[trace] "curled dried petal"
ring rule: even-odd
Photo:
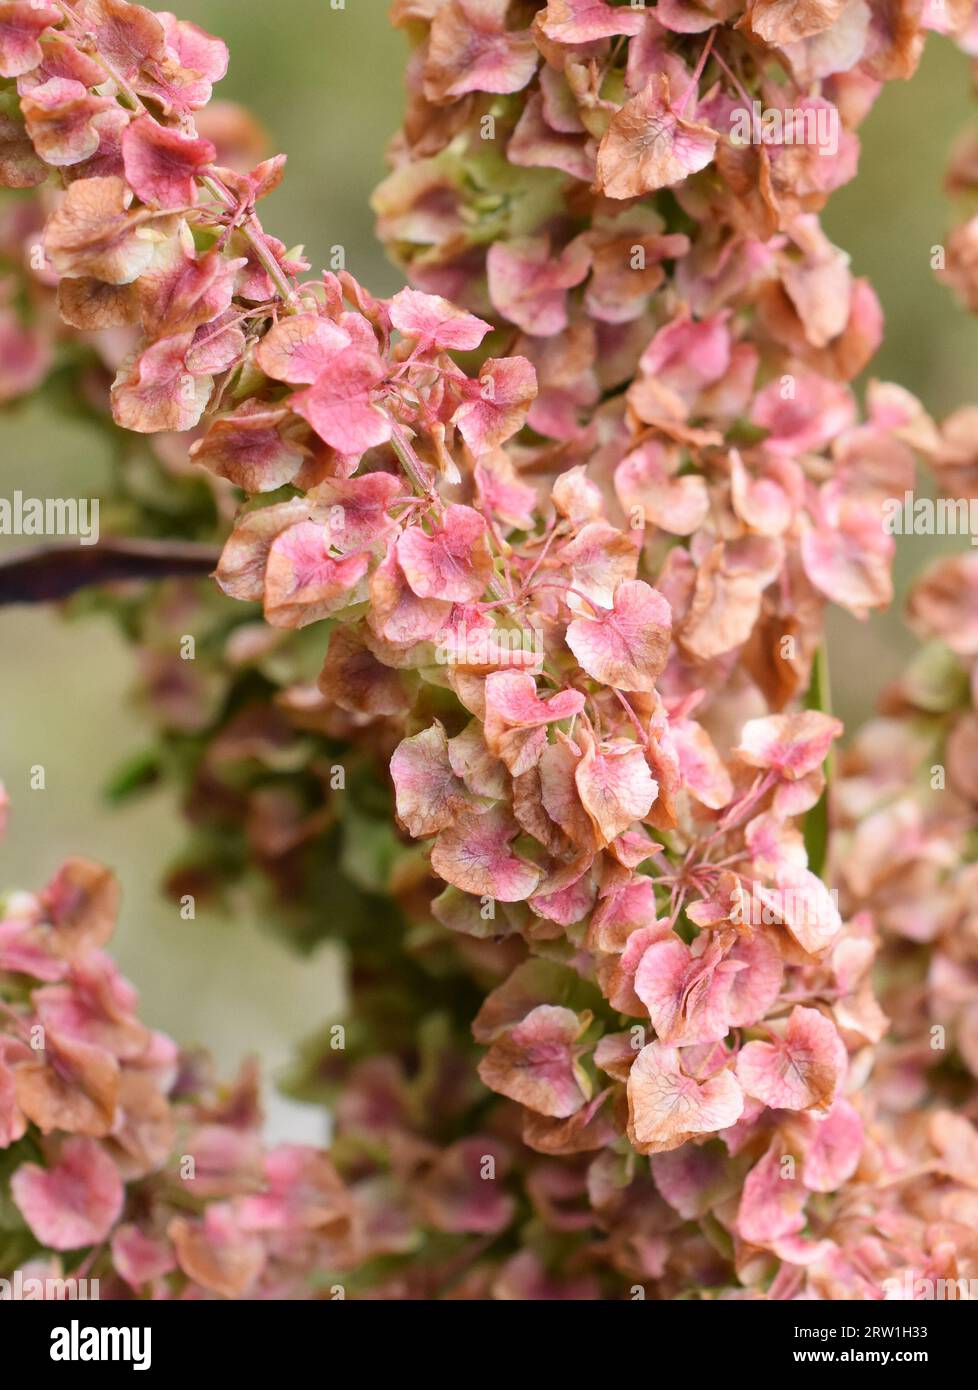
[[[567,643],[586,672],[596,680],[624,691],[654,691],[656,678],[662,673],[668,655],[672,618],[670,606],[662,595],[641,580],[622,582],[616,591],[612,608],[594,615],[577,617],[567,628]]]
[[[719,135],[708,125],[687,119],[671,103],[668,77],[659,73],[658,80],[651,78],[642,92],[630,100],[615,114],[599,147],[597,161],[597,186],[607,197],[618,199],[634,198],[681,183],[691,174],[712,163]]]
[[[582,1020],[569,1008],[542,1004],[531,1010],[522,1021],[496,1039],[479,1065],[479,1074],[487,1086],[540,1114],[565,1119],[578,1111],[590,1096],[590,1086],[577,1065],[575,1043],[582,1030]]]
[[[519,827],[504,807],[498,807],[481,815],[466,813],[439,834],[432,851],[431,862],[433,870],[447,882],[465,891],[505,902],[524,901],[536,889],[541,877],[540,869],[511,851],[510,842],[519,834]]]
[[[737,1060],[737,1077],[746,1092],[775,1109],[804,1110],[815,1108],[827,1111],[832,1105],[844,1078],[847,1064],[846,1050],[832,1021],[815,1009],[797,1006],[792,1010],[784,1035],[771,1042],[749,1042],[742,1048]]]
[[[96,1245],[106,1239],[122,1212],[124,1197],[123,1185],[116,1166],[100,1146],[91,1139],[71,1138],[64,1142],[57,1164],[46,1170],[30,1162],[22,1164],[11,1178],[11,1193],[36,1238],[50,1249],[61,1251]]]

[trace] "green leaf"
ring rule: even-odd
[[[162,771],[160,755],[156,748],[147,748],[131,756],[114,771],[104,789],[104,795],[111,804],[122,804],[143,793],[158,783]]]

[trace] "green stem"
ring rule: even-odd
[[[241,229],[276,289],[285,306],[289,306],[294,300],[297,290],[295,285],[291,283],[268,244],[256,215],[252,214],[242,225]],[[230,191],[213,175],[203,175],[200,181],[207,190],[230,210],[237,209],[237,203]]]
[[[402,426],[389,417],[391,428],[391,444],[393,449],[416,491],[431,500],[435,500],[436,495],[430,479],[421,461],[416,455]]]
[[[819,877],[823,876],[828,853],[829,837],[829,795],[834,774],[835,754],[830,750],[825,763],[825,787],[819,800],[806,815],[804,825],[804,838],[810,870]],[[805,709],[817,710],[829,715],[832,713],[831,685],[827,645],[824,638],[814,656],[810,682],[805,701]]]

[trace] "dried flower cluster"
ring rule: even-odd
[[[233,1088],[216,1088],[206,1057],[181,1053],[169,1038],[146,1027],[138,1018],[136,994],[105,950],[114,929],[118,894],[110,873],[88,860],[69,860],[40,894],[14,893],[3,899],[0,929],[0,1146],[15,1221],[5,1214],[2,1250],[4,1272],[17,1267],[25,1279],[96,1278],[105,1297],[312,1297],[309,1270],[339,1270],[350,1255],[352,1204],[326,1154],[297,1144],[264,1150],[254,1068],[246,1067]]]
[[[840,800],[854,842],[837,841],[843,914],[826,885],[826,766],[842,727],[827,708],[821,622],[828,602],[862,616],[890,601],[893,542],[881,524],[883,501],[913,485],[916,453],[942,466],[962,432],[938,430],[900,387],[872,384],[861,418],[850,385],[880,343],[880,306],[818,226],[821,205],[856,170],[857,127],[885,80],[912,74],[927,26],[970,34],[971,5],[895,14],[893,5],[663,0],[653,10],[592,0],[397,0],[395,16],[414,37],[408,116],[376,203],[381,230],[413,285],[378,301],[346,273],[302,280],[309,266],[262,230],[254,206],[282,177],[282,159],[227,168],[201,122],[227,52],[193,25],[116,0],[0,5],[0,72],[15,81],[0,168],[13,186],[63,180],[42,237],[62,316],[79,334],[110,330],[132,341],[110,393],[117,425],[142,434],[196,431],[195,464],[247,494],[216,571],[224,595],[262,605],[263,625],[212,609],[218,659],[177,682],[169,634],[195,598],[173,589],[148,606],[145,676],[167,730],[190,743],[192,815],[235,830],[239,854],[267,872],[285,901],[315,900],[331,874],[353,886],[355,1047],[341,1060],[314,1045],[298,1085],[339,1090],[329,1225],[355,1215],[349,1284],[359,1296],[627,1297],[639,1285],[650,1296],[874,1297],[905,1270],[969,1272],[974,1240],[968,1170],[977,1140],[966,1117],[935,1108],[905,1132],[892,1099],[908,1070],[925,1100],[928,1020],[947,1020],[966,1063],[976,1030],[963,833],[974,811],[975,712],[938,706],[960,807],[942,800],[933,830],[906,790],[913,745],[902,726],[857,740]],[[870,978],[881,932],[941,942],[892,1042]],[[974,591],[956,571],[926,580],[914,602],[920,625],[973,658]],[[11,317],[2,354],[9,395],[28,389],[45,369],[45,335]],[[218,1215],[209,1253],[247,1228],[248,1201]],[[375,760],[387,751],[400,839],[392,833]],[[205,882],[221,859],[217,847],[179,881]],[[756,108],[780,113],[780,140],[756,127]],[[950,1081],[940,1101],[963,1107]]]

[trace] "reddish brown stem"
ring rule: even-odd
[[[216,568],[221,550],[210,545],[182,542],[122,539],[106,541],[89,547],[69,543],[44,545],[23,550],[0,560],[0,605],[50,602],[63,599],[85,587],[120,582],[209,575]]]

